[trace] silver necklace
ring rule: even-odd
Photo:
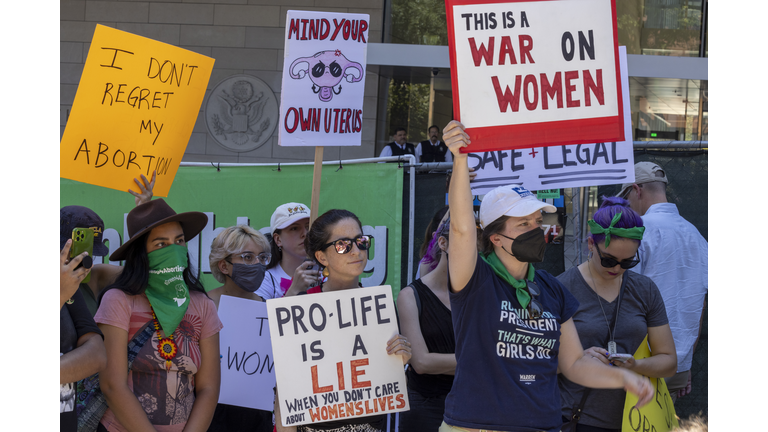
[[[600,296],[596,290],[596,283],[593,274],[592,274],[590,262],[588,260],[587,264],[588,268],[594,287],[590,287],[593,291],[597,298],[607,326],[608,327],[609,335],[608,350],[610,354],[617,354],[617,349],[616,344],[614,340],[613,333],[614,335],[617,323],[618,322],[614,323],[614,328],[612,332],[603,307],[602,300]],[[616,313],[618,316],[618,309]],[[619,306],[617,303],[617,309]]]

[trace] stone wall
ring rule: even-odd
[[[370,14],[369,42],[381,42],[384,0],[241,0],[117,1],[61,0],[60,5],[60,133],[63,134],[67,117],[73,103],[96,24],[100,24],[174,45],[214,58],[216,62],[209,82],[208,89],[183,160],[189,162],[230,162],[249,163],[298,162],[313,161],[314,147],[295,147],[285,148],[278,146],[278,132],[276,127],[271,139],[258,148],[247,152],[237,152],[226,149],[210,135],[204,121],[203,110],[210,92],[219,82],[232,75],[245,74],[259,78],[269,86],[279,100],[281,88],[286,14],[288,10],[302,10]],[[362,136],[362,145],[358,147],[328,147],[323,150],[325,160],[366,158],[374,156],[377,109],[378,66],[367,68]]]

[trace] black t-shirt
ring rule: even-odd
[[[451,312],[421,279],[417,279],[412,283],[412,287],[418,294],[421,304],[419,319],[420,329],[429,353],[451,354],[455,353],[455,339],[452,321]],[[454,376],[445,374],[419,374],[409,366],[407,371],[408,379],[408,387],[426,397],[434,397],[447,395],[450,391],[454,380]]]
[[[60,353],[65,354],[75,349],[79,338],[88,333],[96,333],[103,337],[88,309],[83,295],[78,291],[72,297],[73,303],[64,305],[60,312]],[[77,419],[75,409],[75,383],[61,384],[60,397],[60,432],[75,432],[77,428]]]

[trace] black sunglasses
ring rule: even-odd
[[[543,314],[544,310],[542,305],[535,299],[540,295],[540,291],[538,287],[534,282],[530,281],[526,281],[528,291],[531,296],[531,300],[529,303],[527,310],[531,319],[536,319],[540,318]]]
[[[605,257],[601,254],[600,249],[596,244],[595,246],[601,261],[601,265],[606,268],[612,268],[619,264],[622,269],[629,269],[634,267],[640,263],[640,259],[634,260],[629,259],[621,261],[620,262],[613,258]]]
[[[344,238],[328,243],[322,247],[322,251],[323,250],[334,244],[337,253],[341,254],[345,254],[352,250],[352,243],[356,244],[359,250],[364,251],[369,249],[372,236],[368,235],[361,235],[352,239]]]

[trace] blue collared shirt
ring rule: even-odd
[[[656,283],[663,297],[676,348],[678,363],[677,372],[690,371],[693,355],[693,345],[698,336],[700,319],[705,295],[708,290],[708,243],[693,225],[681,217],[675,203],[659,203],[651,206],[642,217],[646,229],[639,250],[641,262],[634,270],[649,277]]]

